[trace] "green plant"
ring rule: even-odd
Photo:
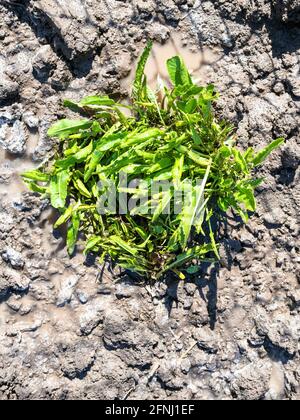
[[[148,85],[144,69],[152,47],[150,42],[139,60],[132,92],[131,116],[126,116],[122,111],[123,105],[106,96],[87,97],[78,103],[65,100],[65,106],[81,114],[86,119],[59,121],[49,129],[48,136],[60,138],[61,142],[53,157],[39,169],[24,173],[23,178],[31,190],[49,197],[53,207],[59,210],[61,215],[55,224],[56,228],[67,222],[67,245],[70,256],[73,252],[80,232],[86,241],[85,253],[96,252],[102,261],[107,256],[124,268],[157,279],[170,269],[184,279],[183,272],[194,273],[200,260],[212,260],[212,255],[218,258],[218,247],[211,221],[213,217],[232,208],[246,223],[249,211],[254,212],[256,208],[254,189],[263,181],[252,176],[254,168],[262,163],[270,153],[285,141],[281,138],[274,141],[257,154],[251,147],[244,153],[235,147],[236,137],[233,133],[233,126],[215,118],[212,104],[219,98],[213,85],[201,87],[194,83],[181,57],[174,57],[166,62],[172,87],[161,86],[157,92],[153,92]],[[118,194],[116,211],[99,212],[99,203],[113,187]],[[168,181],[168,189],[158,189],[155,194],[149,194],[153,182]],[[143,182],[137,187],[123,185],[121,180],[125,173],[130,182],[139,177]],[[121,212],[124,205],[124,194],[129,194],[130,201],[137,200],[130,211]],[[177,191],[184,191],[185,197],[183,204],[179,202]],[[181,204],[180,211],[174,211]]]

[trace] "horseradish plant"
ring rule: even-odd
[[[214,114],[213,105],[218,96],[213,85],[202,87],[195,84],[181,57],[173,57],[166,62],[170,80],[168,87],[162,83],[155,93],[147,84],[145,68],[153,44],[149,42],[139,61],[133,86],[130,106],[123,105],[106,96],[87,97],[77,103],[66,100],[64,105],[81,115],[81,119],[59,121],[49,129],[48,136],[61,139],[61,143],[51,158],[38,169],[22,175],[31,190],[50,198],[52,206],[62,214],[55,223],[55,228],[67,223],[67,244],[69,255],[73,254],[78,238],[85,241],[85,253],[92,252],[98,254],[101,261],[108,257],[125,269],[156,279],[171,270],[181,278],[185,278],[185,273],[196,273],[200,261],[218,259],[218,246],[212,221],[232,208],[246,223],[249,212],[254,212],[256,208],[254,190],[263,181],[254,177],[254,169],[263,163],[270,153],[285,141],[281,137],[257,153],[251,148],[243,152],[236,147],[236,137],[233,133],[233,127],[224,121],[218,121]],[[122,111],[123,107],[130,109],[130,117]],[[106,204],[114,199],[114,207]]]

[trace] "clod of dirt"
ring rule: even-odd
[[[39,16],[41,20],[49,24],[54,35],[54,46],[56,50],[61,52],[68,61],[88,54],[97,48],[98,29],[93,17],[90,15],[84,4],[78,0],[74,0],[66,5],[61,4],[59,5],[48,0],[39,0],[29,4],[31,9]]]
[[[33,59],[32,65],[33,67],[33,74],[36,79],[42,83],[46,82],[49,78],[51,74],[56,67],[57,58],[52,49],[49,45],[44,45],[46,46],[41,47]]]
[[[70,276],[72,277],[65,278],[62,280],[60,288],[58,295],[56,304],[58,307],[62,307],[66,305],[66,304],[70,302],[74,292],[76,284],[77,284],[78,280],[77,276]]]
[[[244,368],[239,371],[234,372],[231,387],[231,389],[234,394],[239,396],[239,399],[246,400],[259,400],[264,398],[269,388],[270,379],[271,375],[271,362],[265,363],[260,361],[256,363],[251,363]]]
[[[27,127],[28,127],[31,129],[37,129],[39,124],[39,118],[32,112],[28,111],[23,114],[22,118]]]
[[[5,105],[7,102],[12,101],[16,101],[19,95],[19,87],[18,83],[9,80],[1,77],[0,84],[0,106]]]
[[[282,163],[285,168],[297,169],[299,167],[300,163],[300,144],[298,144],[297,139],[292,139],[286,146],[283,151],[282,156]]]
[[[25,128],[24,124],[18,118],[18,116],[14,110],[8,110],[2,114],[2,116],[0,112],[0,146],[10,153],[14,155],[21,155],[25,153],[26,149],[27,134]]]
[[[95,299],[83,306],[79,311],[79,317],[80,333],[86,336],[90,335],[97,326],[103,321],[104,317],[104,307],[102,301],[99,299]]]
[[[21,253],[20,253],[12,248],[8,247],[2,254],[2,256],[3,260],[9,263],[13,268],[17,269],[21,269],[23,268],[25,263],[22,257]]]

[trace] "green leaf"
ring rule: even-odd
[[[101,152],[97,150],[95,150],[90,160],[86,166],[85,168],[84,181],[84,182],[88,182],[88,181],[93,174],[102,157],[103,157],[103,152]]]
[[[258,179],[254,179],[247,181],[247,183],[250,187],[254,189],[261,185],[264,181],[264,178],[256,178]]]
[[[61,209],[65,207],[66,200],[68,192],[68,186],[70,178],[70,173],[66,170],[59,172],[51,177],[50,184],[50,190],[51,204],[54,208]]]
[[[191,266],[186,269],[187,273],[191,275],[196,274],[200,271],[200,266]]]
[[[138,254],[138,250],[131,245],[133,244],[130,244],[124,241],[124,240],[117,236],[112,236],[109,238],[110,242],[111,242],[118,246],[129,254],[134,255],[134,256]]]
[[[68,228],[67,235],[67,244],[68,252],[70,256],[74,253],[77,240],[80,226],[80,215],[76,212],[74,213],[73,213],[71,222]]]
[[[218,159],[219,157],[225,159],[231,156],[232,152],[232,149],[231,148],[226,146],[223,146],[219,149],[218,154]]]
[[[152,165],[148,168],[147,173],[150,174],[163,170],[170,167],[172,165],[173,161],[173,160],[167,157],[162,159],[156,163]]]
[[[184,109],[187,114],[191,114],[194,113],[197,107],[197,100],[194,98],[193,98],[189,100],[186,104]]]
[[[207,167],[209,165],[210,161],[208,158],[204,158],[202,155],[197,152],[193,150],[189,150],[186,146],[178,146],[177,149],[180,153],[186,154],[190,159],[196,163],[201,166]]]
[[[249,217],[248,212],[242,209],[242,208],[237,205],[234,208],[242,219],[244,223],[247,223],[249,221]]]
[[[63,119],[54,124],[48,131],[48,136],[51,137],[65,138],[69,136],[71,134],[77,133],[81,130],[84,130],[89,128],[92,126],[93,122],[86,119],[84,120],[75,120]]]
[[[54,228],[56,229],[68,221],[71,217],[74,210],[74,205],[70,205],[54,224]]]
[[[190,75],[181,57],[177,56],[175,56],[167,61],[167,67],[170,79],[175,87],[179,86],[188,85],[192,85],[192,80]]]
[[[253,191],[251,188],[239,187],[238,191],[234,194],[235,199],[239,202],[244,204],[245,208],[250,211],[255,212],[256,210],[256,202]]]
[[[89,198],[93,197],[92,196],[90,192],[86,187],[83,182],[79,179],[75,180],[74,179],[74,183],[79,192],[85,197]]]
[[[145,69],[148,60],[150,56],[153,45],[153,41],[149,41],[140,58],[137,66],[135,78],[133,85],[132,96],[135,101],[138,101],[142,99],[141,96],[141,92],[144,88],[143,84]]]
[[[163,198],[160,200],[159,201],[158,205],[154,213],[152,220],[153,223],[157,221],[159,217],[164,211],[169,204],[173,196],[173,192],[170,190],[163,193]]]
[[[115,101],[107,96],[101,96],[103,97],[95,96],[89,96],[87,97],[86,97],[79,102],[79,105],[83,107],[90,106],[111,106],[115,104]]]
[[[67,99],[63,101],[64,108],[65,107],[70,109],[74,112],[78,112],[78,113],[82,111],[81,107],[76,103],[70,100]]]
[[[125,148],[130,147],[136,144],[142,143],[152,139],[154,140],[154,139],[163,134],[163,131],[157,128],[151,128],[140,133],[134,134],[127,137],[127,139],[122,142],[120,146],[122,149]]]
[[[211,244],[204,244],[206,245],[198,246],[191,248],[185,252],[177,256],[176,260],[165,268],[163,272],[182,266],[191,260],[195,258],[201,258],[212,251],[213,251],[213,248]]]
[[[165,125],[159,105],[155,94],[149,86],[146,87],[146,88],[148,100],[154,105],[162,123]]]
[[[184,155],[180,156],[182,157],[176,158],[172,173],[173,177],[173,182],[175,189],[179,189],[181,184],[182,174],[183,176],[184,162]]]
[[[218,205],[220,209],[224,212],[227,212],[230,207],[230,203],[226,200],[227,199],[223,197],[219,197],[218,200]]]
[[[101,243],[101,237],[97,236],[92,236],[87,242],[84,251],[84,255],[88,255],[87,254],[95,249],[99,248],[98,247]]]
[[[199,146],[202,142],[201,138],[197,131],[192,127],[192,137],[194,141],[195,145]]]
[[[33,171],[28,171],[22,174],[22,177],[28,179],[36,181],[44,182],[48,182],[50,178],[49,174],[44,173],[39,170],[31,170]]]
[[[246,162],[252,162],[254,157],[254,150],[251,146],[250,148],[248,148],[246,152],[244,154],[244,158]]]
[[[65,223],[71,218],[73,209],[73,206],[70,206],[59,218],[55,223],[53,227],[56,229],[61,226],[61,225]]]
[[[57,161],[56,164],[57,167],[64,170],[69,169],[75,165],[77,163],[83,162],[92,153],[93,149],[93,142],[90,143],[90,144],[73,155],[68,156],[67,158],[60,160]]]
[[[195,229],[198,234],[202,233],[204,235],[203,229],[203,225],[205,213],[205,210],[210,197],[206,197],[208,198],[203,202],[196,215],[194,222]]]
[[[217,245],[215,240],[215,236],[213,231],[211,223],[210,216],[209,217],[208,223],[209,229],[209,236],[211,241],[211,245],[215,255],[216,256],[219,261],[220,259],[220,257]]]
[[[100,143],[99,144],[96,149],[99,152],[105,152],[118,147],[119,146],[121,146],[129,134],[125,133],[115,133],[110,135],[102,138]]]
[[[180,225],[177,231],[175,232],[170,240],[169,245],[170,247],[174,246],[178,240],[183,251],[185,249],[190,236],[191,230],[195,223],[199,226],[199,218],[201,218],[205,203],[204,195],[205,187],[210,173],[211,165],[211,161],[208,166],[204,177],[202,181],[201,185],[193,186],[186,184],[185,202],[180,215]]]
[[[25,182],[30,191],[41,194],[47,194],[48,192],[48,188],[44,187],[42,187],[36,183],[34,182],[30,182],[25,180]]]
[[[84,148],[80,150],[72,156],[76,162],[81,162],[83,161],[92,153],[93,149],[93,142],[90,142],[89,145]]]
[[[258,153],[255,156],[252,161],[255,167],[256,166],[257,166],[264,162],[267,157],[275,150],[281,146],[285,141],[285,139],[283,138],[277,138],[279,139],[275,140],[263,149]]]
[[[237,163],[242,171],[246,174],[250,173],[249,172],[247,163],[244,157],[240,151],[235,148],[232,148],[232,151],[235,158],[236,163]]]

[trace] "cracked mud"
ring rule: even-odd
[[[0,399],[250,399],[300,399],[300,270],[299,243],[300,169],[299,107],[300,91],[300,9],[298,0],[263,0],[249,1],[139,0],[69,0],[0,0],[0,374]],[[285,147],[274,154],[260,173],[267,179],[257,192],[258,210],[247,227],[229,218],[221,248],[221,263],[215,267],[204,267],[199,275],[184,283],[172,281],[144,287],[124,273],[104,268],[99,282],[100,268],[78,254],[70,261],[65,248],[63,231],[52,231],[52,222],[56,216],[45,202],[27,192],[19,177],[20,172],[37,164],[47,157],[54,144],[46,135],[49,125],[67,112],[62,108],[61,98],[78,99],[86,94],[105,93],[127,99],[129,79],[137,57],[149,37],[157,42],[158,58],[174,48],[188,55],[190,65],[201,56],[208,55],[208,62],[192,68],[203,83],[213,82],[221,93],[217,113],[235,124],[241,146],[262,146],[275,137],[284,136],[287,140]]]

